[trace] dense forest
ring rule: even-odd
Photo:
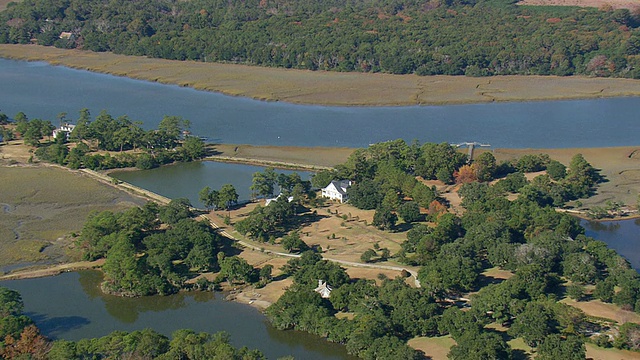
[[[304,69],[428,75],[439,74],[477,76],[520,74],[609,76],[640,78],[640,34],[638,18],[625,9],[620,10],[567,7],[532,7],[515,5],[513,0],[359,0],[297,1],[275,0],[142,0],[133,2],[121,0],[26,0],[11,4],[0,15],[0,43],[37,43],[41,45],[111,52],[168,59],[239,63],[263,66]]]

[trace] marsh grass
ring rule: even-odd
[[[67,50],[31,45],[0,45],[0,57],[22,60],[42,60],[58,65],[144,80],[153,81],[269,101],[282,101],[294,103],[350,106],[359,105],[402,105],[480,103],[484,102],[569,99],[640,95],[640,81],[628,79],[540,76],[498,76],[487,78],[477,78],[461,76],[431,76],[349,73],[282,69],[240,65],[167,60],[74,50]]]
[[[43,252],[44,248],[51,245],[55,247],[66,247],[70,241],[64,241],[72,232],[79,233],[87,217],[92,211],[113,210],[123,210],[142,201],[88,177],[65,170],[51,167],[2,167],[0,173],[0,198],[3,204],[2,213],[0,219],[0,266],[20,262],[31,262],[48,259],[49,254]],[[58,253],[64,253],[64,249],[59,249]]]

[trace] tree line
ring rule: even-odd
[[[106,3],[95,0],[27,0],[10,4],[0,15],[0,43],[29,43],[35,41],[41,45],[138,55],[167,59],[239,63],[261,66],[321,70],[430,75],[439,74],[477,76],[522,74],[607,76],[639,78],[640,37],[638,16],[625,9],[517,6],[513,0],[454,0],[440,1],[390,0],[312,1],[254,0],[208,1],[144,0],[133,3],[121,0]]]

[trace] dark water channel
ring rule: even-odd
[[[321,338],[303,332],[280,331],[270,326],[262,314],[251,307],[237,303],[223,300],[223,295],[209,292],[182,293],[169,296],[155,296],[131,299],[102,294],[99,288],[101,273],[97,271],[82,271],[45,278],[0,282],[4,286],[17,290],[22,294],[27,315],[32,317],[45,335],[57,339],[78,340],[83,338],[100,337],[116,330],[131,331],[151,328],[168,336],[176,330],[184,328],[207,332],[225,331],[230,334],[233,345],[260,349],[270,360],[292,354],[297,359],[333,359],[338,360],[355,359],[347,355],[344,347],[330,343]]]

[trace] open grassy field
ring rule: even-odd
[[[586,351],[587,358],[595,360],[640,360],[640,353],[631,351],[612,348],[602,348],[594,345],[594,344],[587,343],[585,344],[587,352]]]
[[[405,105],[477,103],[486,102],[591,98],[640,95],[640,81],[628,79],[538,76],[500,76],[484,78],[457,76],[430,76],[348,73],[278,69],[238,65],[165,60],[76,50],[67,50],[31,45],[0,45],[0,57],[24,60],[42,60],[53,64],[145,80],[191,87],[201,90],[213,91],[236,96],[243,96],[262,100],[309,104],[338,105]]]
[[[451,338],[450,334],[446,336],[436,337],[419,337],[408,340],[408,345],[414,349],[423,351],[428,358],[434,360],[444,360],[448,359],[447,355],[449,352],[451,347],[457,343]]]
[[[0,247],[0,267],[16,263],[67,260],[67,251],[73,240],[69,235],[74,232],[79,232],[88,214],[94,210],[119,210],[142,203],[141,200],[81,174],[54,167],[34,166],[8,166],[5,162],[0,161]]]
[[[619,324],[623,324],[629,322],[640,324],[640,316],[636,312],[621,309],[620,307],[610,303],[604,303],[599,300],[582,301],[578,302],[569,298],[565,298],[561,302],[579,309],[589,316],[599,317],[612,320]]]

